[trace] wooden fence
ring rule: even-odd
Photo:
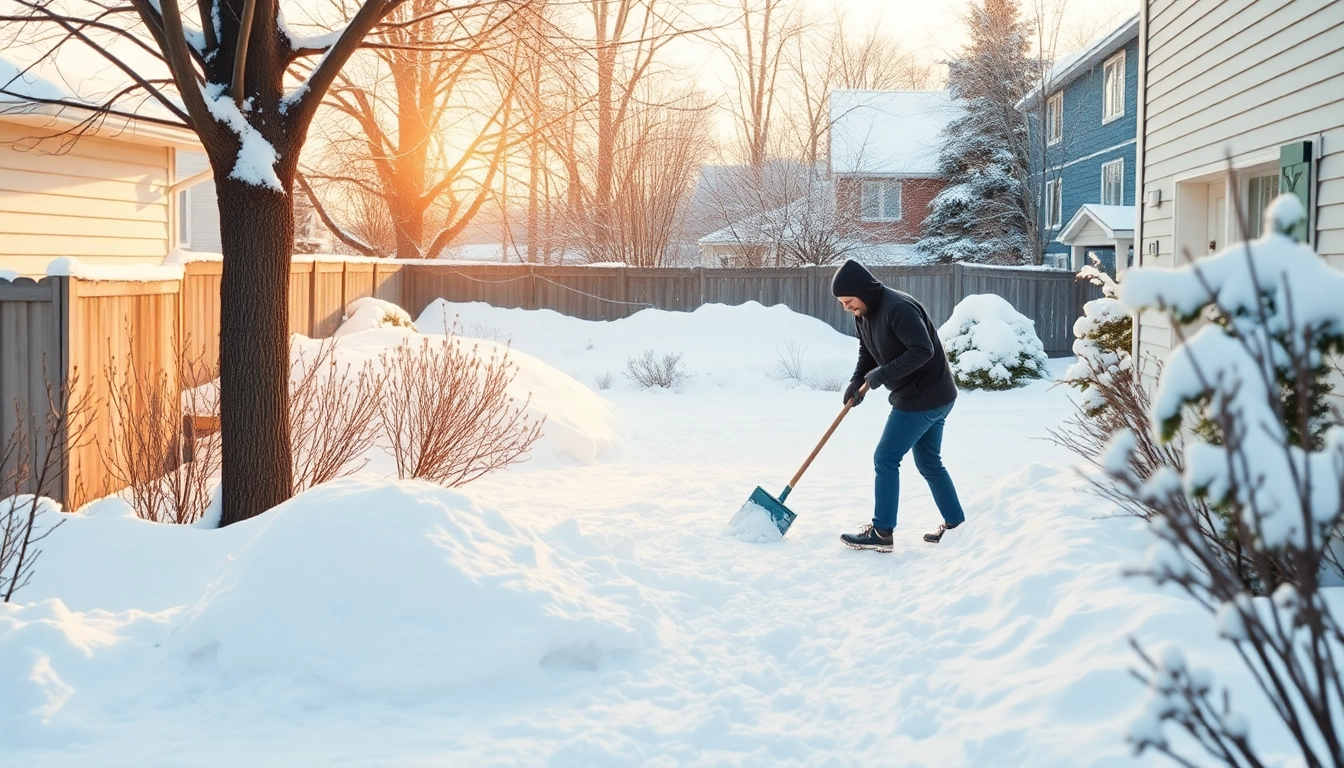
[[[330,337],[339,326],[349,303],[358,298],[372,296],[399,304],[403,303],[401,265],[394,263],[336,261],[304,261],[292,263],[289,291],[289,331],[314,338]],[[183,327],[189,358],[205,363],[200,369],[206,381],[218,376],[221,261],[187,263],[182,283]],[[185,386],[196,386],[204,381],[187,380]]]
[[[195,386],[215,377],[218,371],[220,262],[188,263],[182,278],[153,281],[87,280],[69,277],[0,281],[0,448],[20,419],[40,423],[48,412],[48,382],[56,393],[77,379],[76,395],[92,402],[85,442],[71,452],[70,464],[50,492],[71,508],[117,488],[101,463],[120,416],[107,406],[112,388],[125,381],[129,359],[144,378],[165,375],[179,386]],[[438,297],[458,302],[479,301],[502,307],[543,308],[589,320],[615,320],[647,307],[689,312],[707,303],[784,305],[852,334],[853,322],[830,293],[831,267],[791,269],[645,269],[618,267],[537,267],[525,265],[444,265],[359,261],[305,261],[293,263],[289,296],[290,332],[313,337],[329,337],[339,326],[349,302],[370,295],[404,306],[414,317]],[[881,280],[922,300],[936,325],[945,321],[961,298],[975,293],[998,293],[1034,322],[1049,355],[1068,354],[1073,340],[1071,328],[1085,301],[1100,295],[1098,288],[1077,282],[1068,272],[938,265],[915,267],[880,267],[873,270]],[[204,363],[204,372],[179,376],[178,339],[187,358]],[[12,466],[2,466],[1,479]]]
[[[436,298],[460,302],[480,301],[496,306],[554,310],[558,313],[590,320],[615,320],[647,307],[689,312],[706,303],[741,304],[752,300],[765,305],[784,304],[793,310],[822,320],[841,332],[853,334],[853,321],[831,294],[830,281],[835,267],[760,269],[549,267],[521,265],[435,265],[407,264],[401,273],[403,306],[415,317]],[[952,265],[877,267],[872,270],[884,283],[915,296],[926,306],[934,323],[940,326],[967,295],[990,293],[1000,295],[1032,320],[1049,356],[1069,355],[1073,341],[1072,326],[1086,301],[1100,297],[1100,288],[1076,281],[1072,272]]]

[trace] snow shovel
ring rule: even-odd
[[[852,399],[847,402],[821,439],[781,493],[777,499],[769,494],[760,486],[756,487],[740,514],[754,504],[766,510],[779,530],[781,536],[785,535],[797,515],[785,506],[784,502],[805,472],[854,404]],[[865,382],[858,391],[858,397],[863,397],[868,391],[868,386]]]

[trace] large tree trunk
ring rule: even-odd
[[[222,526],[251,518],[289,499],[292,494],[292,468],[289,423],[289,357],[288,292],[293,234],[292,194],[223,178],[225,173],[216,173],[224,259],[221,278],[220,352],[222,455]]]

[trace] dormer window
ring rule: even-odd
[[[1058,143],[1062,138],[1062,111],[1063,91],[1051,95],[1047,101],[1046,110],[1047,136],[1048,145]]]
[[[1124,115],[1125,87],[1125,51],[1121,51],[1106,61],[1104,65],[1104,92],[1103,123],[1111,121]]]

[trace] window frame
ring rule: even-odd
[[[1046,101],[1045,117],[1047,137],[1047,146],[1052,146],[1061,142],[1063,137],[1063,89],[1049,96]]]
[[[1105,205],[1124,205],[1123,201],[1124,197],[1124,158],[1120,158],[1101,164],[1101,193],[1099,197],[1100,204]],[[1118,202],[1107,202],[1107,170],[1114,167],[1118,167]]]
[[[1246,170],[1243,174],[1243,187],[1242,192],[1246,207],[1246,221],[1248,233],[1253,240],[1263,236],[1263,215],[1270,201],[1279,194],[1281,186],[1281,172],[1277,169]],[[1252,186],[1257,182],[1261,182],[1267,179],[1274,179],[1275,193],[1266,197],[1263,187],[1253,193]],[[1253,210],[1253,206],[1258,207],[1259,211]]]
[[[1102,76],[1103,81],[1102,120],[1103,125],[1123,117],[1125,113],[1126,83],[1126,53],[1123,48],[1104,62]],[[1115,108],[1115,112],[1107,112],[1108,102],[1111,95],[1111,90],[1107,75],[1112,68],[1117,72],[1118,93],[1115,103],[1111,105]]]
[[[860,220],[866,222],[897,222],[903,220],[903,187],[901,178],[873,178],[861,180],[859,194],[859,208]],[[864,204],[870,186],[877,189],[877,216],[868,216]],[[888,190],[895,188],[895,216],[888,216]]]
[[[1054,229],[1062,226],[1062,179],[1046,180],[1046,221],[1045,225],[1047,229]]]

